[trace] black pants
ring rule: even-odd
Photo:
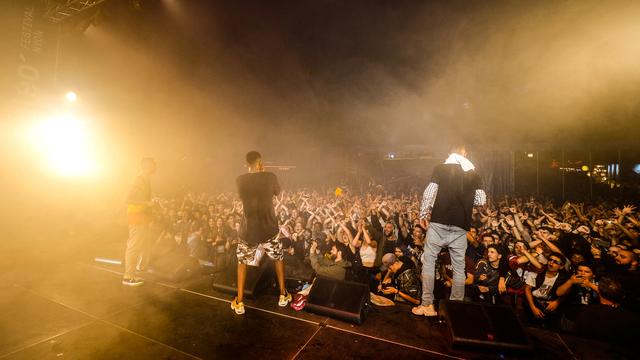
[[[554,329],[558,328],[561,316],[558,308],[553,312],[549,312],[545,310],[548,303],[547,301],[542,301],[535,298],[533,300],[534,304],[539,310],[543,311],[545,315],[544,319],[537,318],[533,313],[529,305],[525,306],[526,310],[526,314],[528,322],[546,328]]]

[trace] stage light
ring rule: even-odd
[[[534,154],[532,153],[527,153],[527,157],[529,158],[533,158],[534,156]]]
[[[586,165],[584,165],[581,167],[582,171],[587,172],[589,171],[589,167]]]
[[[77,99],[77,94],[75,92],[71,91],[70,91],[65,94],[65,98],[66,98],[68,102],[72,102],[72,103],[76,101]]]
[[[636,164],[633,169],[633,170],[636,174],[640,174],[640,164]]]
[[[59,175],[66,177],[91,176],[96,174],[98,167],[93,155],[92,148],[91,134],[88,130],[86,122],[78,120],[70,116],[59,116],[47,120],[35,125],[29,132],[29,139],[32,145],[52,171]]]

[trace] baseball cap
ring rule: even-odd
[[[380,266],[380,270],[384,272],[385,271],[393,264],[398,261],[398,260],[395,254],[391,253],[386,253],[382,258],[382,265]]]

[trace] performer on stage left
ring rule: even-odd
[[[153,205],[150,178],[156,171],[156,162],[151,158],[143,158],[140,164],[141,171],[135,179],[126,200],[127,206],[127,218],[129,230],[129,235],[126,246],[124,265],[123,285],[132,286],[139,286],[145,282],[136,276],[136,270],[141,271],[145,271],[149,263],[151,240],[150,238],[151,234],[152,210]]]

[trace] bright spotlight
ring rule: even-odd
[[[532,153],[527,153],[527,157],[529,158],[533,158],[534,156],[534,154]]]
[[[78,120],[70,116],[62,116],[49,119],[38,124],[31,129],[29,136],[31,143],[37,151],[43,158],[49,168],[59,175],[67,177],[88,176],[95,175],[98,169],[97,165],[92,152],[90,134],[87,128],[86,122]]]
[[[581,168],[582,171],[587,172],[589,171],[589,166],[585,165],[584,164]]]
[[[65,96],[67,100],[67,101],[71,102],[75,102],[77,99],[77,94],[75,92],[71,91],[70,91],[66,93]]]

